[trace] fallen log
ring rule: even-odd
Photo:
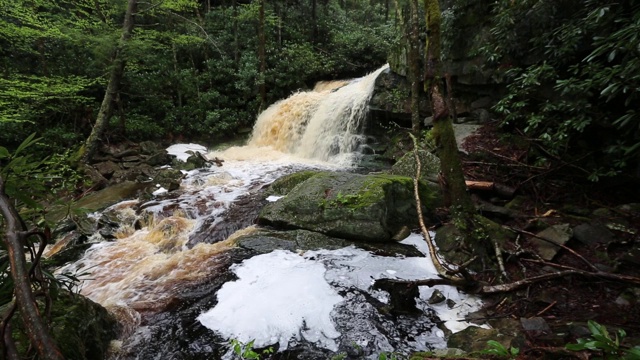
[[[465,181],[468,190],[486,191],[490,191],[496,193],[496,194],[506,198],[512,198],[517,190],[513,188],[502,184],[499,184],[494,182],[480,181],[476,181],[469,180]]]

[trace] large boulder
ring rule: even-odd
[[[268,253],[279,249],[288,250],[293,252],[325,249],[330,250],[335,250],[350,246],[355,246],[371,252],[380,256],[393,256],[420,257],[425,256],[412,245],[408,245],[397,243],[371,243],[347,240],[329,237],[319,233],[303,230],[278,231],[266,229],[259,229],[244,235],[240,235],[235,241],[238,247],[260,253]]]
[[[321,233],[328,236],[352,240],[371,241],[389,241],[408,227],[417,226],[417,216],[412,179],[408,177],[389,175],[364,175],[349,173],[319,172],[296,185],[285,197],[264,207],[258,219],[258,224],[271,226],[282,229],[304,229]],[[424,214],[428,215],[441,204],[437,189],[420,182],[420,191]]]
[[[110,342],[118,336],[120,329],[117,320],[100,305],[78,294],[73,294],[65,291],[61,291],[53,296],[53,304],[50,317],[50,329],[54,339],[65,359],[82,360],[100,360],[106,358]],[[16,314],[11,321],[13,333],[18,352],[23,355],[28,354],[29,342],[25,334],[24,324],[20,315]],[[44,314],[44,305],[39,303],[41,309]]]

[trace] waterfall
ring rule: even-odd
[[[303,158],[321,160],[348,166],[353,164],[358,146],[363,143],[362,133],[368,103],[372,94],[377,76],[389,66],[386,65],[366,76],[348,81],[319,82],[312,91],[298,92],[286,99],[276,102],[260,115],[254,127],[252,135],[248,143],[249,147],[271,147],[279,151]]]

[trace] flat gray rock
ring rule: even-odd
[[[553,259],[560,249],[562,245],[566,244],[573,236],[573,232],[569,224],[557,224],[559,225],[554,225],[544,230],[537,234],[538,237],[546,239],[547,241],[537,238],[533,238],[531,241],[534,245],[539,256],[545,260],[549,261]]]

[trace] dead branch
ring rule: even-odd
[[[599,269],[594,265],[579,254],[570,248],[564,245],[537,235],[532,233],[525,230],[520,229],[508,226],[504,227],[515,232],[534,237],[541,240],[557,246],[569,252],[578,258],[582,261],[593,270],[597,272]]]
[[[416,163],[416,174],[413,179],[414,189],[414,195],[415,197],[419,223],[422,234],[428,246],[431,259],[438,273],[438,275],[451,281],[458,282],[464,281],[465,279],[451,275],[455,271],[447,267],[438,257],[436,248],[424,222],[422,211],[422,206],[419,194],[419,180],[421,172],[421,163],[419,157],[417,140],[413,134],[409,134],[414,144],[414,156]]]

